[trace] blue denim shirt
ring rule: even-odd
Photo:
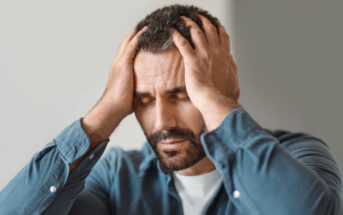
[[[332,153],[323,141],[303,133],[292,133],[278,130],[273,132],[264,129],[241,107],[231,112],[216,130],[201,134],[201,142],[207,155],[222,175],[223,183],[206,210],[206,214],[250,215],[321,215],[342,214],[342,188],[341,173]],[[183,214],[182,204],[174,185],[171,173],[162,169],[158,160],[150,145],[146,142],[141,150],[125,151],[117,147],[110,149],[100,160],[108,141],[102,143],[75,169],[69,173],[69,165],[86,153],[90,144],[89,139],[81,126],[80,120],[77,120],[41,151],[34,155],[30,163],[21,170],[0,193],[0,215],[33,214],[98,214],[145,214],[170,215]]]

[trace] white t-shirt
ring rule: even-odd
[[[185,215],[199,215],[204,214],[205,210],[208,206],[212,197],[216,194],[219,189],[222,182],[222,178],[220,174],[217,170],[214,170],[205,174],[193,176],[186,176],[178,174],[175,172],[173,172],[174,183],[182,202],[183,210]]]

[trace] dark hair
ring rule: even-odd
[[[171,32],[171,28],[178,30],[188,41],[193,48],[194,48],[191,38],[189,28],[184,23],[180,16],[185,16],[191,19],[197,23],[199,27],[203,30],[202,23],[200,19],[197,15],[199,14],[204,16],[218,29],[219,20],[214,17],[204,10],[194,6],[188,5],[180,5],[176,4],[176,5],[167,6],[156,10],[151,13],[138,23],[136,27],[137,32],[145,26],[148,26],[148,28],[139,38],[138,46],[136,51],[142,50],[152,52],[156,52],[166,50],[175,46],[172,40]]]

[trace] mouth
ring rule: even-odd
[[[182,146],[186,140],[184,139],[174,139],[170,140],[162,141],[160,145],[161,145],[162,149],[167,150],[177,149],[178,148]]]

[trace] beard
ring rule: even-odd
[[[199,161],[206,156],[206,155],[200,141],[200,134],[206,131],[205,126],[204,126],[198,134],[195,134],[192,130],[183,128],[175,127],[171,127],[167,130],[162,131],[162,130],[157,131],[148,136],[146,135],[148,140],[159,160],[163,169],[170,171],[176,171],[185,169],[191,167]],[[169,150],[161,149],[159,146],[163,140],[171,139],[176,138],[185,140],[181,148],[176,150]]]

